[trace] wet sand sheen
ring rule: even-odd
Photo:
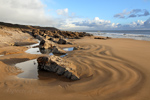
[[[84,50],[76,50],[72,52],[69,52],[66,58],[71,61],[77,66],[78,74],[81,78],[79,81],[70,81],[67,79],[51,74],[50,79],[45,78],[44,80],[20,79],[15,77],[4,81],[0,83],[0,87],[2,87],[4,92],[0,92],[4,95],[9,95],[10,97],[5,99],[8,100],[11,96],[13,100],[16,98],[21,98],[25,100],[30,99],[30,100],[34,99],[38,100],[45,99],[45,100],[52,99],[57,100],[55,99],[69,100],[67,99],[76,100],[133,100],[149,100],[150,98],[149,94],[150,90],[149,86],[150,82],[148,79],[150,70],[148,66],[150,66],[148,62],[148,58],[150,58],[150,49],[149,42],[132,40],[114,39],[104,41],[87,38],[85,39],[75,40],[74,42],[80,45],[86,49]],[[41,78],[46,76],[48,74],[39,73]],[[22,90],[26,91],[23,93],[20,91]],[[32,90],[32,96],[29,91]],[[144,50],[143,54],[139,53]],[[25,98],[22,97],[23,94]]]

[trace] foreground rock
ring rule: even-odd
[[[76,71],[76,67],[71,63],[68,61],[61,58],[57,56],[51,55],[53,56],[46,56],[40,57],[37,59],[38,65],[38,69],[41,70],[49,71],[50,72],[54,72],[58,74],[58,75],[62,75],[69,79],[74,80],[79,80],[79,78]]]

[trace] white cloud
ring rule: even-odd
[[[84,19],[80,21],[73,22],[74,25],[78,26],[82,26],[87,27],[93,29],[108,29],[109,28],[110,29],[118,27],[118,22],[117,24],[113,23],[112,24],[110,20],[105,20],[98,18],[100,17],[96,17],[92,20],[84,20]]]
[[[6,22],[10,22],[14,23],[23,24],[40,25],[44,25],[45,26],[49,25],[54,26],[60,22],[55,21],[54,23],[54,18],[52,16],[48,15],[46,15],[44,8],[47,5],[45,5],[39,0],[0,0],[0,5],[1,3],[0,10],[0,21]]]
[[[144,9],[134,9],[130,11],[123,10],[123,12],[121,13],[115,14],[114,17],[117,18],[131,18],[136,17],[149,16],[150,14],[150,12],[148,10]]]
[[[67,20],[65,24],[66,25],[61,26],[62,29],[69,29],[78,30],[76,29],[83,30],[89,30],[93,29],[98,30],[117,29],[115,30],[120,29],[124,30],[140,29],[150,29],[150,18],[147,20],[146,21],[140,20],[135,21],[128,24],[112,23],[111,21],[107,20],[100,19],[99,17],[95,17],[93,20],[85,19],[78,18],[78,19],[71,20]]]
[[[66,9],[58,9],[57,12],[58,15],[67,16],[68,16],[68,8],[64,8]]]

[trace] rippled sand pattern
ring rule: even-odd
[[[135,95],[139,92],[145,81],[145,76],[142,71],[138,70],[139,65],[135,64],[132,62],[118,56],[114,54],[109,46],[102,45],[98,45],[94,44],[96,45],[83,45],[84,50],[76,50],[69,53],[65,58],[72,61],[77,67],[77,72],[81,79],[77,81],[71,81],[63,77],[61,77],[53,73],[38,71],[39,76],[39,80],[33,79],[27,79],[13,78],[6,80],[0,82],[0,93],[7,96],[8,94],[14,98],[13,100],[16,98],[22,98],[22,95],[26,97],[27,98],[23,98],[23,100],[30,100],[34,99],[36,100],[40,100],[44,98],[44,100],[50,100],[48,99],[56,100],[60,99],[65,100],[116,100],[135,100],[129,97],[131,97]],[[6,65],[3,72],[6,72],[2,75],[7,74],[17,73],[15,68],[10,68],[10,67]],[[9,100],[9,96],[8,99],[4,100]],[[31,95],[32,92],[32,97]],[[36,97],[37,99],[34,98]]]
[[[75,86],[80,88],[77,90],[86,94],[87,93],[90,95],[88,96],[92,96],[96,98],[96,96],[101,97],[106,99],[111,98],[111,100],[114,99],[111,97],[115,97],[115,98],[119,97],[123,98],[123,96],[132,95],[137,91],[139,90],[141,85],[143,82],[144,77],[143,73],[136,69],[137,65],[120,57],[117,56],[111,52],[111,48],[107,46],[97,45],[89,45],[84,47],[87,49],[83,51],[76,51],[72,56],[72,60],[74,60],[75,64],[80,67],[78,67],[78,74],[80,75],[81,79],[81,80],[78,85],[77,83]]]

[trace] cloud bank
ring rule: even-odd
[[[115,30],[116,28],[116,30],[120,29],[125,30],[123,29],[128,30],[137,29],[135,30],[144,29],[150,29],[150,18],[145,21],[139,20],[132,22],[128,24],[126,24],[112,23],[112,22],[108,20],[104,20],[100,19],[97,17],[96,17],[92,20],[83,20],[75,22],[72,23],[74,27],[77,26],[75,27],[79,26],[82,27],[86,27],[86,29],[104,30],[111,29],[109,30],[113,29]]]
[[[132,10],[127,12],[125,9],[122,13],[115,14],[114,17],[117,18],[131,18],[136,17],[149,16],[150,14],[150,12],[148,10],[144,9],[134,9]]]
[[[55,26],[55,25],[60,22],[54,21],[53,17],[49,15],[46,15],[44,8],[47,5],[45,5],[39,0],[0,0],[0,5],[1,3],[0,10],[0,21],[16,23],[20,24],[24,24],[39,25],[45,25],[43,26],[50,25]]]

